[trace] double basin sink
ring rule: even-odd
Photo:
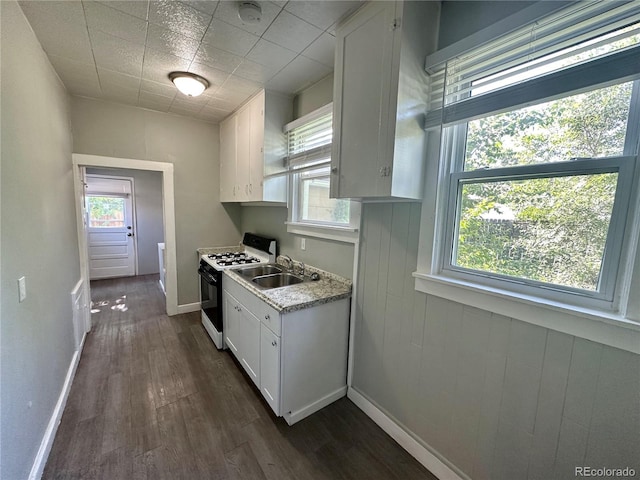
[[[253,283],[258,287],[264,289],[270,289],[283,287],[298,284],[306,281],[303,277],[284,271],[282,267],[276,264],[264,264],[266,265],[252,266],[234,270],[240,275]]]

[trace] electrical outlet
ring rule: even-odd
[[[26,298],[26,280],[24,276],[18,279],[19,295],[19,303],[23,302]]]
[[[301,238],[301,250],[303,250],[303,252],[306,248],[306,240],[305,238]]]

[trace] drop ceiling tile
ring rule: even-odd
[[[201,120],[213,123],[218,123],[224,119],[227,115],[213,111],[207,111],[203,110],[195,117]]]
[[[48,54],[66,57],[82,63],[92,63],[93,59],[82,6],[81,2],[56,1],[44,2],[27,1],[19,3],[44,50]]]
[[[149,12],[149,22],[156,24],[185,36],[193,38],[197,40],[201,40],[211,20],[211,16],[180,2],[168,0],[150,1]]]
[[[262,9],[262,14],[261,21],[257,24],[246,24],[238,17],[238,6],[239,2],[233,1],[223,1],[219,3],[213,17],[235,26],[255,35],[261,36],[273,21],[282,9],[282,7],[271,2],[263,1],[258,2]]]
[[[335,37],[327,33],[324,33],[310,45],[301,53],[306,57],[312,59],[325,65],[333,69],[334,65],[335,45]]]
[[[245,79],[263,84],[275,75],[279,71],[271,67],[266,66],[245,59],[232,74],[235,76],[239,76]]]
[[[164,113],[168,113],[170,105],[158,104],[152,101],[140,99],[139,97],[138,104],[139,107],[144,108],[155,111]]]
[[[92,64],[77,62],[68,58],[54,55],[49,55],[48,57],[58,75],[66,86],[70,82],[79,83],[84,83],[98,86],[99,91],[99,84],[98,77],[95,65],[91,63]]]
[[[103,98],[133,105],[138,105],[139,89],[126,88],[116,84],[106,83],[101,82],[102,98]]]
[[[235,75],[231,75],[228,80],[221,86],[227,90],[231,90],[249,95],[253,95],[263,88],[262,84],[258,82],[252,81]]]
[[[142,93],[146,93],[172,99],[174,98],[177,90],[173,84],[158,83],[146,79],[142,79],[140,85],[141,95],[142,97]]]
[[[259,37],[220,20],[214,18],[211,23],[202,41],[215,47],[240,56],[245,56],[258,41]]]
[[[209,102],[205,105],[204,109],[212,109],[224,111],[230,113],[235,110],[238,106],[238,104],[230,101],[224,98],[221,98],[216,92],[216,95],[209,97]]]
[[[196,109],[196,110],[188,108],[185,108],[181,106],[177,105],[175,105],[175,101],[169,109],[169,113],[172,113],[191,117],[195,117],[199,113],[200,109]]]
[[[181,2],[195,9],[205,13],[209,15],[213,15],[219,2],[216,0],[203,1],[193,0],[181,0]]]
[[[289,94],[294,94],[323,78],[330,73],[332,69],[320,63],[302,56],[299,56],[279,72],[266,84],[266,88]]]
[[[176,32],[154,24],[149,24],[147,40],[146,45],[153,49],[171,54],[188,60],[192,60],[198,49],[200,42],[190,37],[187,37]]]
[[[172,108],[177,107],[190,110],[199,112],[208,102],[208,98],[202,96],[194,97],[189,97],[181,93],[177,93],[172,104]]]
[[[228,104],[235,105],[234,110],[242,104],[252,96],[252,93],[250,93],[234,90],[228,87],[223,86],[217,90],[215,97],[223,99]]]
[[[290,2],[285,6],[285,10],[313,25],[323,30],[325,30],[361,6],[363,2],[355,1],[306,1],[299,0]]]
[[[301,52],[317,38],[322,34],[322,30],[304,21],[288,12],[284,9],[263,35],[263,38],[295,52]]]
[[[195,58],[195,62],[207,65],[211,67],[231,73],[239,66],[243,58],[241,57],[225,51],[203,43],[198,50]]]
[[[296,57],[297,53],[268,41],[264,39],[260,39],[260,40],[246,57],[247,59],[265,66],[272,66],[277,72],[281,69]]]
[[[141,19],[146,20],[148,14],[149,0],[137,0],[133,1],[129,0],[101,0],[100,3]]]
[[[211,87],[219,86],[223,85],[228,78],[230,74],[229,73],[203,64],[194,63],[189,67],[188,71],[194,73],[203,77],[210,83],[210,89],[205,90],[205,94],[211,90]]]
[[[122,12],[99,3],[90,1],[83,2],[87,24],[90,31],[95,29],[132,42],[144,45],[147,31],[147,21]]]
[[[142,78],[163,84],[172,85],[168,77],[169,73],[173,71],[185,71],[189,68],[190,61],[176,56],[153,49],[147,48],[144,55],[144,62],[142,70]]]
[[[84,82],[66,81],[64,83],[67,90],[69,94],[73,95],[86,97],[93,98],[101,98],[102,92],[97,79],[95,83],[91,82],[91,83]]]
[[[95,60],[97,67],[115,71],[135,76],[140,76],[145,47],[141,45],[95,30],[90,32],[90,34]]]
[[[169,97],[165,96],[156,94],[141,90],[139,94],[139,103],[144,102],[148,104],[161,105],[165,107],[167,112],[174,99],[175,95]]]
[[[101,86],[109,85],[111,88],[120,87],[124,89],[130,89],[139,90],[140,86],[140,77],[127,75],[117,72],[100,68],[98,68],[98,75]]]

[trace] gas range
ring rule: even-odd
[[[215,268],[219,270],[250,264],[259,263],[262,261],[259,257],[249,255],[245,252],[224,252],[222,253],[203,255],[202,258]]]
[[[217,270],[222,270],[240,267],[246,265],[260,263],[271,263],[275,261],[276,255],[276,241],[272,239],[268,239],[246,232],[243,238],[244,251],[229,251],[220,253],[204,255],[200,258]]]

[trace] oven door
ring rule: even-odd
[[[223,328],[222,320],[221,277],[220,272],[201,266],[198,271],[200,276],[201,300],[201,309],[213,325],[217,332],[222,332]]]

